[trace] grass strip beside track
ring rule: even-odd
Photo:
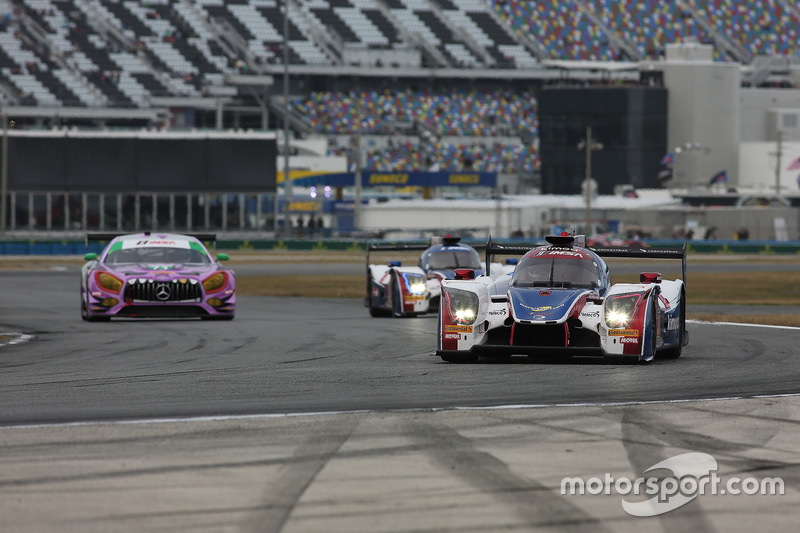
[[[694,304],[713,305],[778,305],[795,306],[800,305],[800,272],[761,272],[757,274],[746,272],[734,272],[708,273],[692,273],[687,284],[687,301]],[[298,275],[237,276],[237,292],[246,295],[313,297],[363,298],[366,293],[366,276],[352,275],[322,275],[316,276]],[[625,283],[638,282],[638,275],[620,275],[613,278],[614,283]],[[666,273],[663,279],[673,279],[678,273]]]
[[[759,314],[691,313],[691,304],[706,305],[775,305],[800,306],[800,272],[774,272],[757,273],[726,272],[722,273],[693,273],[687,286],[687,300],[689,304],[688,318],[702,321],[752,323],[800,327],[800,314]],[[289,275],[285,276],[237,276],[237,293],[245,295],[288,297],[364,298],[366,293],[366,281],[364,276],[342,275],[324,275],[318,276]],[[614,282],[638,282],[638,275],[614,276]],[[675,278],[677,273],[664,275],[665,279]]]
[[[800,258],[776,256],[727,257],[708,254],[690,257],[686,299],[689,303],[689,318],[708,321],[746,322],[793,326],[800,326],[800,315],[755,313],[751,314],[696,314],[691,312],[691,305],[763,305],[800,306]],[[364,298],[366,290],[366,281],[364,275],[332,275],[246,276],[238,275],[237,280],[237,292],[242,295],[288,297]],[[277,250],[268,252],[232,251],[230,265],[235,269],[237,263],[277,262],[284,263],[305,262],[360,262],[365,260],[365,253],[344,251],[294,252]],[[692,272],[691,265],[694,261],[716,261],[720,260],[755,262],[766,261],[797,261],[799,269],[795,272]],[[0,256],[0,270],[50,270],[63,265],[80,265],[84,263],[83,257],[71,256]],[[638,282],[638,275],[613,275],[613,282]],[[403,263],[409,265],[417,264],[418,252],[402,254]],[[677,271],[662,271],[664,279],[674,279],[680,275]],[[382,262],[384,254],[375,254],[374,262]],[[615,260],[609,260],[613,272]]]

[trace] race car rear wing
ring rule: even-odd
[[[682,266],[682,280],[686,285],[686,243],[684,242],[683,247],[679,249],[653,248],[642,248],[636,249],[625,247],[619,247],[599,248],[587,247],[598,255],[602,257],[633,258],[670,259],[680,259]]]
[[[422,251],[426,250],[432,246],[432,243],[395,244],[373,244],[368,242],[366,246],[366,260],[367,268],[369,268],[369,257],[371,251],[379,252],[386,251]],[[445,244],[457,244],[461,239],[447,236],[441,238],[441,242]],[[479,243],[478,245],[470,245],[470,247],[479,250],[485,246]]]
[[[649,248],[643,248],[637,249],[626,247],[618,247],[600,248],[586,247],[601,257],[668,259],[680,259],[682,263],[682,281],[686,284],[686,242],[681,249]],[[542,244],[527,245],[495,243],[490,236],[486,246],[486,265],[490,264],[492,256],[497,255],[523,255],[532,249]]]
[[[137,232],[95,232],[86,234],[86,243],[101,241],[109,241],[117,237],[127,235],[134,234]],[[202,242],[209,242],[216,243],[216,233],[181,233],[180,235],[196,238]],[[144,231],[143,234],[148,235],[155,233],[150,231]]]
[[[495,255],[523,255],[532,249],[542,245],[540,244],[504,244],[493,241],[490,235],[488,241],[485,247],[485,254],[486,265],[490,265],[492,262],[492,257]]]
[[[367,271],[369,271],[370,259],[370,252],[397,251],[423,251],[429,249],[431,244],[373,244],[368,242],[366,246],[366,263]]]

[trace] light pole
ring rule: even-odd
[[[777,147],[776,151],[771,155],[774,155],[776,159],[775,172],[775,188],[776,196],[780,196],[780,182],[781,164],[781,160],[783,153],[782,145],[783,139],[783,134],[782,130],[778,129],[777,132]]]
[[[0,235],[4,236],[6,229],[6,218],[7,216],[6,205],[8,174],[8,118],[4,111],[1,116],[3,122],[2,129],[2,144],[0,158]]]
[[[591,226],[592,222],[591,217],[591,198],[593,190],[592,183],[591,156],[593,151],[603,150],[603,144],[592,138],[591,131],[591,126],[587,126],[586,131],[586,138],[578,143],[578,150],[585,150],[586,164],[585,179],[583,183],[583,191],[585,203],[585,233],[587,237],[592,234]]]
[[[283,128],[283,135],[284,145],[283,149],[284,155],[283,175],[284,181],[284,210],[283,217],[284,223],[283,234],[288,236],[290,231],[289,209],[293,195],[290,173],[290,154],[289,131],[290,107],[288,95],[289,91],[288,36],[289,0],[284,0],[283,41],[283,63],[284,67],[283,78],[284,117]],[[275,224],[276,236],[278,232],[278,219],[280,218],[279,207],[279,195],[276,187],[275,202]]]
[[[361,138],[360,127],[359,130],[350,140],[350,162],[354,172],[354,200],[353,223],[353,231],[358,231],[361,221],[361,199],[362,177],[362,161]]]

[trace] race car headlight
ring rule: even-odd
[[[220,290],[225,286],[227,279],[226,273],[220,272],[211,276],[203,281],[203,286],[206,292],[207,293],[211,293],[216,292]]]
[[[404,280],[406,286],[409,292],[416,295],[422,295],[425,293],[427,286],[425,277],[421,275],[417,274],[403,273],[402,276]]]
[[[470,325],[476,321],[478,311],[479,301],[477,294],[467,291],[450,288],[444,289],[444,306],[449,312],[450,316],[456,323]]]
[[[628,325],[636,314],[637,309],[643,295],[638,294],[628,294],[612,296],[606,299],[604,316],[607,327],[622,327]]]
[[[110,273],[104,272],[98,272],[96,275],[96,281],[99,286],[103,289],[110,292],[117,293],[119,292],[123,285],[122,281],[118,278]]]

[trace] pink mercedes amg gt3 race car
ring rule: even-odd
[[[89,233],[86,241],[110,241],[101,253],[88,253],[85,257],[87,263],[82,267],[81,288],[81,315],[84,320],[93,321],[109,320],[113,317],[198,317],[202,319],[232,320],[235,315],[235,281],[233,271],[222,266],[220,262],[228,259],[227,254],[218,254],[214,259],[202,242],[215,241],[215,234],[188,235],[144,232],[124,235],[101,233]]]

